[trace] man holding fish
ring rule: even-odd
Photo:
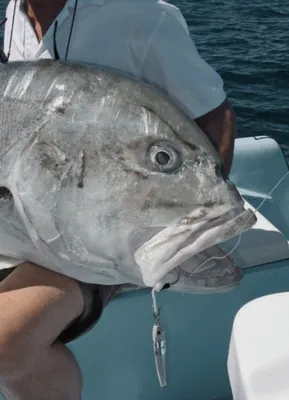
[[[236,117],[224,92],[221,78],[199,55],[190,37],[186,22],[178,9],[162,1],[149,0],[14,0],[8,4],[4,49],[9,59],[8,65],[0,66],[1,113],[7,126],[1,127],[0,221],[0,244],[2,281],[0,285],[1,324],[0,329],[0,389],[8,399],[80,399],[82,387],[81,372],[72,354],[64,345],[92,327],[99,319],[103,309],[125,282],[134,285],[189,292],[215,291],[233,287],[241,278],[240,272],[228,258],[194,274],[199,265],[220,254],[215,244],[241,233],[255,222],[250,212],[245,213],[241,199],[233,185],[226,180],[232,161]],[[13,61],[56,59],[103,67],[97,70],[46,61],[17,64]],[[158,92],[134,80],[130,76],[157,87]]]

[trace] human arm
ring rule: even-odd
[[[233,158],[234,144],[236,129],[236,117],[231,105],[227,97],[219,106],[208,113],[194,120],[201,129],[209,138],[214,145],[220,155],[224,161],[224,171],[226,176],[228,176],[230,172],[231,167]]]

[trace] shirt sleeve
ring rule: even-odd
[[[4,269],[9,268],[15,267],[23,263],[24,261],[19,260],[12,258],[0,255],[0,270]]]
[[[199,117],[211,111],[216,108],[225,100],[226,96],[223,87],[223,82],[221,78],[217,73],[199,54],[191,38],[185,21],[179,10],[175,8],[174,13],[170,11],[163,11],[157,26],[149,40],[149,44],[143,58],[142,67],[142,75],[149,82],[161,87],[165,91],[167,95],[188,113],[194,119]]]

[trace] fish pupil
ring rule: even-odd
[[[170,161],[170,155],[168,153],[163,151],[159,151],[156,155],[156,161],[159,165],[163,166],[167,165]]]
[[[0,200],[12,199],[10,198],[12,198],[12,194],[9,189],[3,186],[0,186]]]

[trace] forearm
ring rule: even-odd
[[[220,155],[224,161],[225,172],[228,176],[231,167],[233,156],[235,135],[236,131],[236,119],[235,114],[227,98],[221,105],[207,114],[200,117],[195,120],[198,125],[209,138],[212,142]]]

